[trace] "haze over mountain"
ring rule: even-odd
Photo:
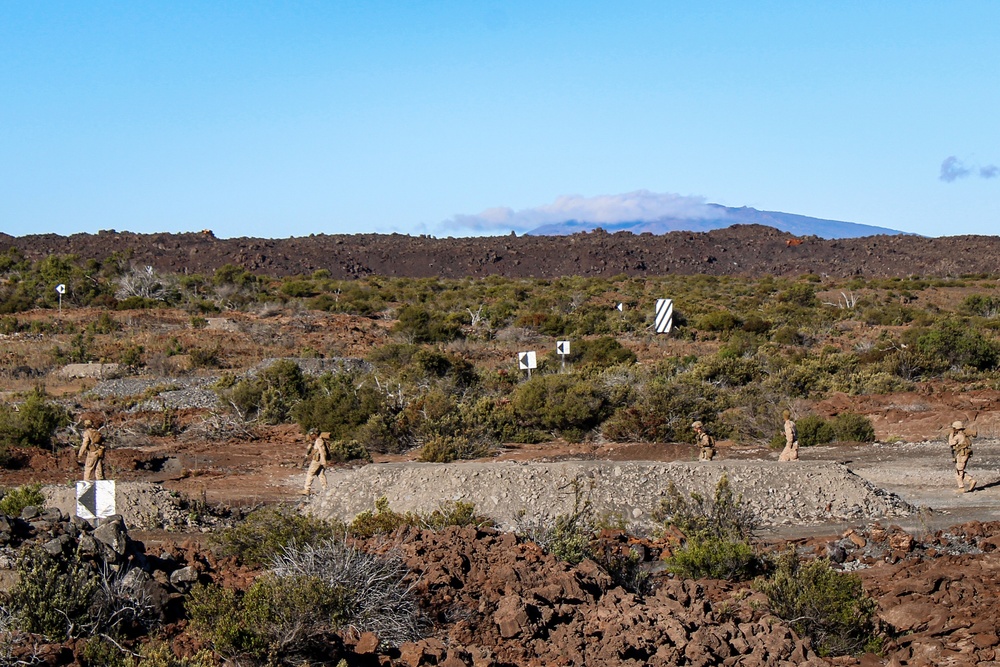
[[[677,231],[703,232],[726,228],[736,224],[750,225],[759,224],[799,236],[815,236],[826,239],[856,238],[883,234],[894,235],[909,233],[898,230],[849,222],[824,219],[781,212],[763,211],[748,207],[735,208],[706,202],[704,198],[677,194],[638,190],[625,193],[593,196],[567,195],[558,197],[551,203],[518,210],[508,207],[494,207],[473,215],[459,214],[441,224],[440,232],[451,235],[492,235],[514,231],[520,234],[558,236],[593,230],[599,227],[609,232],[624,231],[660,234]]]
[[[815,236],[826,239],[857,238],[883,234],[894,235],[910,233],[892,229],[843,221],[829,220],[794,214],[770,211],[762,211],[748,207],[735,208],[706,203],[706,207],[716,214],[701,218],[666,216],[652,220],[641,220],[597,223],[578,220],[569,220],[544,224],[528,231],[528,235],[560,236],[602,228],[608,232],[629,231],[637,234],[645,232],[660,234],[677,231],[701,232],[726,228],[736,224],[761,224],[799,236]]]

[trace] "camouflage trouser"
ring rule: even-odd
[[[713,459],[715,455],[715,449],[711,447],[702,447],[700,451],[699,460],[702,461],[709,461]]]
[[[84,466],[83,481],[100,480],[105,480],[103,461],[103,457],[92,454],[88,454]]]
[[[308,493],[310,489],[313,479],[318,476],[321,480],[322,486],[325,490],[327,487],[327,482],[325,474],[325,467],[318,461],[311,461],[307,472],[304,489],[304,492]]]
[[[966,475],[965,471],[967,463],[970,457],[970,454],[966,452],[956,452],[955,457],[956,480],[959,488],[964,490],[966,486],[966,478],[969,482],[973,487],[976,482]]]
[[[799,446],[797,442],[791,444],[787,444],[779,456],[779,461],[794,461],[799,460]]]

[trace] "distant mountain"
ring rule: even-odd
[[[645,232],[660,234],[677,231],[702,232],[730,227],[735,224],[758,224],[768,226],[798,236],[815,236],[826,239],[856,238],[877,235],[898,235],[911,233],[886,228],[840,221],[822,219],[787,213],[757,210],[749,207],[734,208],[713,204],[707,205],[719,215],[708,218],[682,218],[666,217],[655,220],[611,223],[595,223],[573,220],[543,225],[529,231],[528,235],[551,236],[567,235],[601,228],[608,232],[629,231],[637,234]]]

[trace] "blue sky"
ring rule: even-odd
[[[489,209],[550,210],[561,201],[620,201],[635,193],[695,208],[705,202],[787,212],[935,235],[997,233],[1000,210],[1000,162],[998,41],[999,2],[421,2],[246,2],[7,2],[0,4],[0,230],[10,234],[94,232],[103,228],[141,232],[214,230],[221,237],[386,232],[447,234],[510,232],[511,216],[492,216]]]

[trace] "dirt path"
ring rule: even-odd
[[[933,510],[900,520],[899,524],[909,530],[939,529],[969,520],[991,521],[1000,519],[1000,441],[976,441],[974,447],[975,453],[968,466],[968,472],[977,482],[977,488],[971,493],[958,493],[956,481],[948,447],[942,442],[934,442],[825,447],[807,450],[806,457],[827,460],[839,460],[845,463],[855,472],[875,485],[898,495],[912,504]]]

